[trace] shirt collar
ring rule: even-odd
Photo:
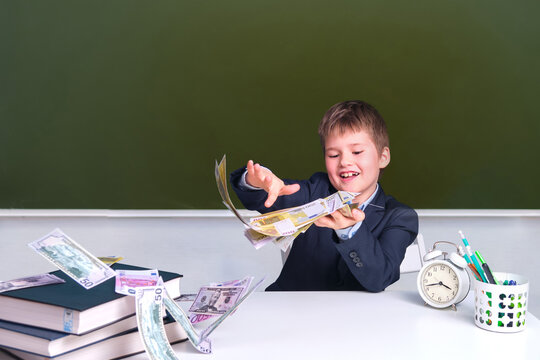
[[[379,185],[377,182],[376,186],[377,185],[375,190],[371,196],[364,202],[359,206],[359,209],[363,211],[375,197],[376,196],[379,189]]]

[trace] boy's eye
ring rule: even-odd
[[[362,153],[364,151],[354,151],[353,153],[354,155],[358,155]]]
[[[331,158],[336,158],[339,156],[336,154],[328,154],[328,157]]]

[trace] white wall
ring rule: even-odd
[[[279,250],[271,244],[256,251],[243,236],[243,228],[239,221],[227,210],[125,211],[89,210],[0,210],[0,281],[55,270],[54,266],[27,247],[28,243],[41,237],[56,227],[60,228],[96,256],[114,255],[123,256],[125,263],[183,273],[183,293],[194,292],[201,286],[214,281],[228,280],[250,275],[260,278],[267,275],[261,290],[275,280],[281,268],[281,258]],[[530,298],[529,311],[540,316],[540,294],[537,289],[540,281],[540,267],[535,255],[540,252],[540,211],[500,210],[419,210],[420,225],[428,250],[438,239],[461,243],[456,231],[463,230],[474,250],[479,250],[494,271],[511,272],[528,276],[530,280]],[[406,274],[392,287],[415,289],[416,274]],[[253,216],[255,212],[241,211],[244,216]]]

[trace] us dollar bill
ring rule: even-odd
[[[48,285],[53,284],[64,283],[66,281],[52,274],[46,274],[42,274],[20,278],[7,281],[0,282],[0,293],[7,291],[9,291],[32,287]]]
[[[238,299],[245,294],[250,287],[253,277],[251,276],[247,276],[243,278],[235,280],[231,280],[223,282],[211,283],[209,286],[201,288],[193,300],[192,307],[196,310],[194,311],[189,310],[190,314],[189,315],[190,322],[193,324],[204,321],[223,313],[235,304]],[[216,308],[222,310],[220,311],[200,311],[198,310],[217,297],[222,299],[222,301],[216,300]],[[232,296],[228,295],[230,291],[230,287],[241,289],[238,295]]]
[[[197,350],[204,353],[211,353],[211,342],[209,336],[228,316],[235,312],[242,302],[246,300],[263,282],[265,278],[263,278],[248,290],[245,293],[238,301],[223,314],[221,315],[199,334],[195,329],[186,314],[180,306],[167,294],[164,299],[164,303],[167,310],[176,321],[182,326],[186,333],[190,342],[194,345]]]
[[[164,329],[163,320],[163,300],[166,294],[163,286],[154,286],[156,287],[137,288],[136,293],[136,317],[140,336],[147,354],[151,360],[176,360],[178,359],[168,340]]]
[[[110,268],[59,229],[56,229],[43,237],[35,241],[28,244],[28,246],[44,257],[73,279],[82,286],[89,289],[115,276],[115,271]]]
[[[217,315],[223,314],[237,302],[244,288],[240,286],[236,287],[202,287],[200,290],[196,299],[189,310],[190,312],[198,314]]]
[[[164,304],[167,310],[175,320],[177,322],[180,324],[186,333],[189,340],[196,349],[200,352],[208,354],[212,352],[212,348],[210,339],[202,338],[193,326],[188,317],[184,311],[170,296],[166,291],[166,295],[164,299]]]

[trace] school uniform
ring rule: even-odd
[[[292,291],[364,290],[372,292],[380,292],[400,278],[400,266],[407,248],[416,238],[418,231],[418,216],[414,210],[384,193],[380,185],[376,193],[364,210],[365,218],[354,234],[346,240],[341,240],[333,229],[313,225],[304,233],[299,235],[294,241],[289,255],[277,280],[265,290],[269,291]],[[231,172],[230,181],[234,190],[245,207],[262,213],[302,205],[317,199],[326,197],[338,191],[330,183],[327,173],[317,172],[308,180],[282,180],[287,184],[300,183],[300,190],[293,194],[279,197],[270,209],[263,206],[268,194],[263,190],[252,190],[241,185],[242,178],[246,167]]]

